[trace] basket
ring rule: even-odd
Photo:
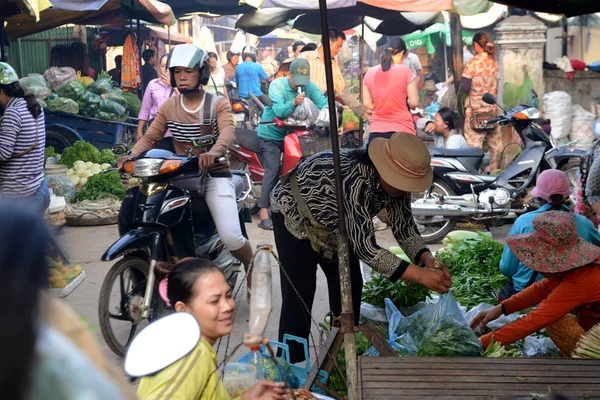
[[[117,223],[118,219],[118,211],[120,207],[120,202],[118,198],[111,194],[104,194],[101,198],[94,202],[81,203],[68,206],[66,214],[66,224],[72,226],[89,226],[112,225]]]
[[[67,214],[66,219],[66,224],[70,226],[90,226],[111,225],[116,224],[118,220],[118,214],[104,216],[96,213],[90,212],[85,212],[87,213],[77,214],[78,215]]]

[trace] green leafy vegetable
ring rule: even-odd
[[[139,114],[141,107],[141,102],[139,98],[135,93],[129,92],[122,92],[122,96],[125,100],[127,104],[127,110],[130,116],[137,117]]]
[[[125,107],[127,106],[127,102],[123,96],[122,95],[122,91],[114,91],[101,95],[102,100],[110,100],[115,102]]]
[[[86,92],[85,87],[79,80],[75,79],[66,82],[60,85],[56,90],[57,94],[61,97],[67,98],[78,102],[85,92]]]
[[[48,158],[54,157],[58,155],[58,154],[53,146],[49,146],[45,148],[45,157]]]
[[[116,171],[112,171],[110,172],[100,173],[89,177],[87,181],[83,186],[80,192],[76,196],[74,200],[77,202],[84,200],[96,200],[105,194],[112,194],[116,196],[120,199],[123,199],[126,193],[127,188],[122,184],[120,174]]]
[[[97,110],[100,104],[101,100],[100,96],[90,91],[86,91],[80,98],[78,102],[79,107],[81,115],[89,117],[93,116]]]
[[[109,75],[109,77],[99,76],[98,79],[92,84],[88,87],[88,90],[98,95],[101,95],[110,92],[113,88],[112,84],[112,80]]]
[[[125,115],[127,111],[125,107],[120,104],[110,100],[102,100],[100,103],[100,111],[116,115],[120,118],[121,117]]]
[[[329,376],[328,385],[329,388],[342,395],[347,395],[347,386],[345,382],[346,373],[345,350],[344,346],[342,346],[336,357],[336,362],[343,374],[343,379],[336,368],[332,370]],[[371,346],[370,342],[367,340],[365,336],[359,333],[355,333],[356,352],[358,356],[363,355]]]
[[[76,141],[73,146],[71,146],[65,149],[61,157],[61,163],[68,166],[69,168],[73,167],[75,161],[80,160],[85,162],[89,161],[93,163],[100,163],[100,151],[90,143],[83,141]]]
[[[99,162],[97,163],[104,164],[108,164],[113,165],[115,164],[117,160],[117,156],[109,149],[103,149],[100,153],[99,158]]]
[[[75,115],[79,113],[79,107],[76,101],[72,100],[68,98],[59,97],[54,99],[46,101],[46,109],[50,111],[60,112],[64,112],[69,114],[73,114]]]
[[[502,256],[503,245],[485,235],[478,235],[478,237],[469,237],[450,244],[436,255],[444,261],[452,277],[453,283],[452,292],[459,303],[470,308],[482,303],[497,304],[497,295],[499,291],[506,283],[508,279],[499,271],[499,263]]]
[[[521,357],[521,352],[516,349],[508,349],[506,348],[498,342],[495,342],[493,336],[488,346],[485,351],[483,351],[481,355],[484,357],[490,357],[494,358],[501,357]],[[519,377],[516,378],[519,379]]]
[[[429,297],[429,293],[428,289],[419,284],[409,281],[399,280],[393,283],[387,278],[379,274],[374,274],[371,280],[364,285],[362,300],[365,302],[381,308],[385,308],[385,299],[388,297],[397,308],[412,307],[418,303],[425,300]]]
[[[469,326],[459,323],[449,316],[445,316],[435,324],[432,331],[426,332],[419,346],[418,356],[435,357],[470,356],[479,356],[481,351],[481,346],[478,340],[474,337],[474,333]]]

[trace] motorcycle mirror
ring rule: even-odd
[[[130,345],[125,358],[125,372],[132,377],[140,377],[150,375],[160,371],[190,353],[197,345],[201,335],[200,327],[196,319],[191,314],[184,312],[177,312],[162,318],[151,324],[143,330],[135,337]]]
[[[483,96],[482,99],[485,103],[492,105],[496,104],[497,102],[495,97],[491,94],[486,92]]]
[[[127,147],[123,144],[116,144],[111,147],[111,151],[115,154],[117,155],[126,154],[128,150]]]

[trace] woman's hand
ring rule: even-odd
[[[209,151],[209,152],[204,153],[199,155],[199,167],[203,169],[207,169],[215,165],[215,161],[220,155]]]
[[[500,304],[488,310],[480,312],[475,316],[471,322],[470,327],[474,330],[479,327],[485,328],[489,322],[495,320],[500,317],[503,313],[502,309],[502,305]]]
[[[285,394],[284,383],[279,383],[266,380],[259,380],[255,385],[242,395],[242,400],[263,400],[274,399],[278,400],[283,399]]]
[[[448,292],[452,285],[452,281],[449,273],[445,267],[441,269],[420,268],[411,263],[404,273],[401,278],[405,280],[412,281],[420,284],[429,289],[437,292],[443,294]]]
[[[435,122],[431,121],[429,122],[428,122],[423,130],[428,133],[434,134],[433,133],[435,132],[436,126]]]

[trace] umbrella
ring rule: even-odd
[[[600,11],[600,1],[596,0],[493,0],[494,2],[513,7],[552,14],[565,14],[567,17],[595,13]]]
[[[240,5],[238,0],[169,0],[168,3],[176,17],[179,17],[183,15],[195,13],[208,13],[220,15],[234,15],[241,14],[253,10],[254,8],[248,5]]]
[[[20,14],[23,12],[34,18],[36,22],[39,21],[39,13],[53,6],[48,0],[0,0],[0,19],[4,19],[16,15]]]

